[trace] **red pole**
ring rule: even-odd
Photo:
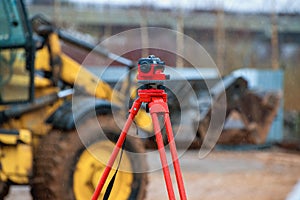
[[[171,179],[170,172],[168,166],[165,149],[164,148],[163,139],[161,133],[160,127],[157,115],[157,113],[153,112],[151,114],[153,123],[154,131],[159,152],[162,165],[163,173],[164,173],[164,177],[166,184],[168,195],[170,200],[175,200],[175,197]]]
[[[105,183],[113,165],[116,158],[119,152],[120,148],[122,148],[122,146],[126,137],[128,131],[131,125],[133,120],[137,113],[141,105],[141,103],[138,98],[134,103],[132,107],[129,112],[131,112],[130,113],[118,140],[115,147],[114,148],[111,156],[102,175],[101,179],[100,179],[92,197],[92,200],[97,200]]]
[[[172,128],[169,115],[168,113],[165,113],[164,117],[165,119],[166,131],[170,147],[171,154],[174,168],[177,182],[177,184],[181,200],[185,200],[187,199],[184,185],[181,171],[177,153],[176,147],[173,134]]]

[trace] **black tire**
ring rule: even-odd
[[[64,132],[57,130],[52,131],[42,139],[35,153],[33,171],[33,176],[31,180],[31,191],[33,199],[44,200],[71,200],[78,199],[74,190],[76,169],[78,174],[77,163],[83,163],[80,159],[82,155],[85,155],[86,149],[83,143],[88,147],[105,141],[109,141],[105,135],[98,135],[99,127],[95,127],[92,123],[93,119],[87,119],[79,127],[86,132],[81,136],[79,137],[76,131]],[[133,177],[130,187],[131,188],[128,199],[133,200],[140,200],[145,198],[147,182],[147,173],[146,175],[147,166],[145,158],[140,156],[137,158],[133,156],[129,153],[128,156],[132,169],[143,173],[131,173]],[[102,116],[98,117],[98,121],[101,121],[108,128],[102,127],[106,135],[115,142],[119,136],[114,132],[119,129],[114,128],[113,120],[110,115],[108,116]],[[140,153],[144,152],[144,146],[140,140],[140,139],[127,136],[125,146],[126,151],[123,152],[123,158],[127,151],[131,152]],[[91,194],[83,198],[86,199],[91,199]],[[112,193],[123,192],[112,189]],[[121,170],[117,173],[119,174]]]
[[[4,182],[0,181],[0,198],[1,200],[4,199],[5,195],[6,197],[9,192],[9,184]]]

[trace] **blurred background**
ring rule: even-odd
[[[174,30],[189,36],[201,44],[215,61],[222,75],[226,75],[236,69],[245,68],[265,69],[283,72],[283,79],[273,80],[279,83],[283,90],[283,109],[284,127],[283,134],[285,138],[294,139],[300,139],[300,105],[298,101],[300,97],[299,89],[300,85],[300,38],[300,2],[296,0],[268,0],[264,1],[254,0],[241,3],[237,0],[220,1],[216,0],[202,0],[179,1],[163,0],[159,1],[147,0],[31,0],[26,1],[30,15],[41,13],[53,21],[56,25],[70,31],[85,40],[96,44],[111,36],[126,30],[143,27],[162,27]],[[188,65],[182,58],[166,53],[160,57],[171,65],[180,67]],[[147,54],[147,48],[142,51],[133,52],[124,56],[136,60],[140,57]],[[179,34],[176,40],[177,52],[179,52],[186,48],[182,38]],[[147,44],[147,34],[146,30],[142,36],[141,44]],[[108,49],[113,50],[114,46],[123,41],[115,41],[115,44],[109,44]],[[77,56],[78,61],[82,62],[84,57]],[[100,63],[88,63],[95,66]]]

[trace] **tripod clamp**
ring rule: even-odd
[[[129,111],[129,115],[121,133],[115,147],[92,197],[92,200],[97,200],[104,185],[120,149],[121,149],[129,129],[143,102],[144,103],[148,104],[150,114],[152,119],[154,131],[161,162],[169,200],[176,200],[166,156],[160,124],[158,119],[158,115],[163,115],[170,150],[175,173],[179,194],[181,200],[187,200],[179,162],[174,138],[169,113],[167,101],[167,94],[161,87],[161,82],[167,78],[163,73],[164,68],[161,65],[160,59],[150,55],[148,58],[143,58],[139,60],[138,71],[145,74],[138,74],[138,79],[145,83],[144,81],[149,81],[146,85],[145,89],[138,89],[138,98],[134,102]],[[146,77],[154,77],[155,83],[145,79],[142,79]],[[151,69],[146,69],[146,67],[150,67]],[[159,80],[159,78],[164,78],[163,80]],[[151,86],[151,85],[157,86],[155,88]],[[158,75],[155,79],[156,74]]]

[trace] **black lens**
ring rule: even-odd
[[[147,73],[151,70],[151,66],[149,62],[147,61],[141,61],[140,64],[140,69],[143,73]]]

